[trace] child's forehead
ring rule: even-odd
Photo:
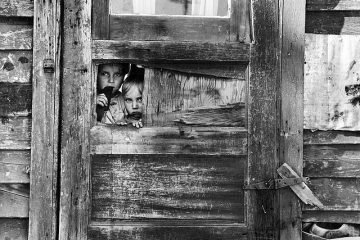
[[[139,86],[136,85],[132,85],[125,94],[125,97],[137,97],[142,95],[140,89],[139,90]]]
[[[120,64],[103,64],[99,66],[99,70],[102,71],[112,71],[116,72],[121,71],[125,69],[125,66],[124,66]]]

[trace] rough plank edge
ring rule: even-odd
[[[326,1],[331,3],[322,3],[318,0],[307,0],[306,9],[306,11],[353,11],[360,10],[360,3],[356,1],[350,0],[341,0],[336,3],[335,0],[331,0],[335,3],[332,4],[331,1]]]
[[[120,60],[124,62],[140,63],[155,62],[188,62],[192,61],[197,62],[248,62],[250,57],[250,44],[246,43],[222,43],[216,44],[212,43],[184,42],[143,41],[123,41],[101,40],[93,40],[92,45],[92,56],[93,60]],[[182,49],[180,57],[179,55],[179,49]]]
[[[306,129],[304,129],[304,145],[323,145],[344,144],[360,144],[360,132],[348,131],[339,131],[335,130],[327,131],[313,131]]]
[[[303,222],[324,222],[343,223],[349,223],[360,224],[360,211],[303,211],[303,216],[302,218]]]

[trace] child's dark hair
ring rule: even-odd
[[[130,68],[130,64],[126,63],[117,63],[111,62],[113,63],[108,63],[100,64],[98,67],[98,72],[99,74],[103,66],[108,65],[115,66],[119,66],[122,70],[123,75],[125,75],[129,72]]]
[[[123,95],[124,95],[134,86],[138,87],[140,93],[142,94],[143,92],[144,87],[144,83],[143,79],[140,79],[135,76],[129,75],[128,77],[122,85],[121,90]]]

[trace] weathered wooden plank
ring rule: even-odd
[[[95,240],[99,239],[108,240],[134,240],[138,239],[157,240],[192,240],[197,239],[216,240],[220,239],[225,240],[231,240],[235,239],[239,240],[254,239],[270,239],[271,234],[265,231],[254,233],[249,231],[243,226],[240,227],[232,225],[218,226],[202,226],[198,227],[184,226],[172,227],[174,226],[149,226],[145,225],[125,226],[98,226],[94,225],[89,228],[89,240]]]
[[[337,11],[360,10],[360,2],[356,0],[307,0],[306,3],[306,10],[309,11]]]
[[[339,145],[305,145],[304,150],[304,175],[310,177],[326,177],[343,178],[358,177],[360,173],[360,145],[353,145],[341,144]]]
[[[251,1],[253,13],[254,44],[251,45],[251,57],[249,65],[249,90],[248,113],[248,159],[249,163],[247,180],[251,183],[261,182],[273,178],[280,161],[277,156],[277,150],[279,146],[279,133],[277,130],[280,126],[277,120],[279,115],[279,109],[277,105],[279,84],[278,80],[280,65],[279,60],[279,19],[279,1]],[[256,232],[260,232],[267,230],[269,239],[280,239],[277,219],[279,219],[279,206],[278,197],[275,191],[249,191],[248,198],[248,221],[249,228]]]
[[[174,64],[168,63],[158,63],[154,64],[148,63],[141,64],[145,67],[170,70],[176,71],[182,73],[191,74],[196,76],[200,75],[214,77],[236,79],[245,81],[246,70],[247,68],[247,63],[242,64],[234,63],[236,64],[217,62],[211,63],[178,63]]]
[[[331,211],[360,211],[360,188],[359,179],[355,178],[311,178],[309,185],[308,183],[309,188],[313,191],[316,197],[322,202],[324,206],[324,210]],[[319,210],[307,205],[302,209],[307,210]]]
[[[251,16],[250,11],[250,1],[246,0],[233,0],[231,1],[230,16],[230,41],[234,41],[249,42],[251,41],[251,36],[250,30],[251,32],[250,21]]]
[[[35,0],[34,25],[34,37],[33,54],[34,58],[33,79],[32,112],[32,126],[31,157],[30,200],[29,225],[29,239],[42,239],[57,240],[59,228],[59,189],[58,191],[59,173],[59,125],[60,77],[61,73],[60,60],[63,58],[61,46],[62,42],[62,8],[63,4],[60,0],[54,1],[45,1]],[[43,67],[45,61],[50,59],[53,63],[53,72],[46,72]]]
[[[301,219],[305,222],[324,222],[343,223],[350,223],[359,224],[360,220],[360,211],[304,211],[303,214],[303,219]]]
[[[305,11],[306,0],[282,0],[280,4],[281,45],[281,67],[280,86],[281,90],[280,95],[281,100],[280,129],[280,139],[279,160],[283,167],[282,171],[277,172],[283,177],[302,175],[303,143],[303,130],[304,108],[303,102],[304,82],[304,71],[305,19]],[[280,198],[279,202],[280,206],[280,240],[301,240],[302,225],[301,220],[301,203],[297,196],[303,201],[307,201],[317,205],[321,205],[313,195],[309,189],[299,189],[299,186],[292,186],[291,189],[287,188],[279,190]]]
[[[345,145],[346,144],[360,144],[360,132],[356,131],[317,131],[313,132],[309,130],[304,130],[304,145],[326,145],[341,144]]]
[[[62,129],[60,146],[61,160],[60,187],[61,185],[59,220],[59,240],[75,239],[78,240],[86,240],[89,216],[90,163],[90,129],[92,104],[93,84],[92,80],[91,37],[91,1],[83,0],[77,1],[62,1],[61,4],[63,8],[62,36],[63,44],[62,79],[61,83],[62,95],[67,97],[61,99],[61,125]]]
[[[246,120],[245,105],[243,104],[246,100],[246,82],[235,79],[224,79],[200,76],[192,76],[171,71],[155,69],[145,69],[145,86],[143,95],[145,125],[156,126],[169,126],[174,125],[175,120],[186,124],[222,126],[245,126]]]
[[[32,105],[32,84],[10,83],[4,83],[0,82],[0,117],[4,117],[30,116]]]
[[[30,50],[32,47],[33,31],[32,26],[32,22],[26,19],[14,20],[14,21],[6,19],[0,17],[0,50],[14,50],[18,49],[25,50]]]
[[[239,62],[249,62],[249,55],[250,45],[245,43],[220,43],[178,42],[150,41],[141,42],[139,41],[126,41],[120,42],[116,41],[94,40],[92,47],[92,58],[96,60],[112,59],[133,62],[155,62],[178,61],[192,61],[196,62],[201,61],[208,62],[212,61]]]
[[[0,71],[0,82],[8,82],[15,83],[13,82],[24,83],[32,83],[31,74],[33,59],[31,51],[0,51],[0,67],[2,71]]]
[[[136,15],[110,15],[110,40],[125,41],[203,41],[216,43],[225,42],[229,42],[230,38],[230,18],[208,17],[204,18],[200,17],[178,16],[174,17],[161,15],[162,16],[152,16],[144,15],[140,17]]]
[[[27,151],[0,151],[0,183],[29,183],[30,161],[30,151],[26,150]]]
[[[109,39],[110,31],[110,16],[109,7],[110,1],[108,0],[93,0],[92,3],[92,39],[100,39],[104,40]]]
[[[7,149],[18,150],[30,149],[31,135],[31,118],[27,117],[11,118],[6,117],[2,117],[0,125],[0,137],[1,135],[0,143],[0,149],[5,150]]]
[[[360,33],[360,29],[359,25],[360,21],[360,11],[351,11],[329,12],[325,11],[323,12],[307,12],[306,17],[306,26],[305,31],[306,33],[323,34],[332,34],[337,35],[341,34],[344,35],[357,35]]]
[[[183,155],[149,155],[145,156],[129,155],[97,155],[92,157],[92,218],[137,219],[135,218],[160,219],[202,219],[233,220],[237,222],[244,222],[244,194],[242,188],[246,163],[246,157],[232,156],[205,156]]]
[[[0,239],[9,240],[27,240],[28,238],[28,220],[26,219],[11,219],[3,218],[1,219],[0,220]]]
[[[29,215],[29,184],[0,184],[0,218],[27,218]]]
[[[91,131],[91,150],[92,154],[186,154],[209,155],[245,155],[247,151],[247,131],[242,128],[236,128],[230,127],[226,128],[212,127],[156,127],[137,129],[130,127],[106,126],[94,126]]]
[[[34,0],[2,0],[0,3],[0,16],[15,17],[32,17],[34,12]]]

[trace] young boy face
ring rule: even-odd
[[[142,97],[142,93],[140,92],[138,87],[134,86],[129,89],[129,90],[125,95],[124,97],[125,101],[125,107],[129,115],[136,113],[142,113],[143,108]]]
[[[99,66],[98,83],[98,87],[99,89],[103,89],[108,86],[113,87],[113,93],[117,92],[123,82],[125,74],[123,71],[124,70],[121,65],[114,65],[107,64]]]

